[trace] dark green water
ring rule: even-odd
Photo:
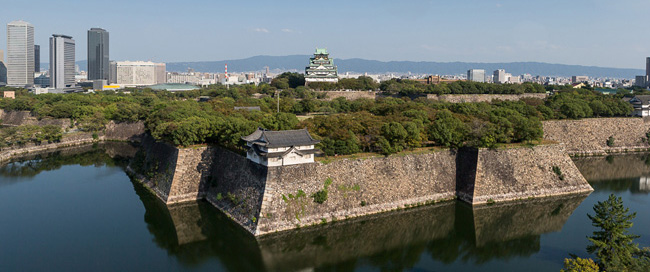
[[[623,197],[626,206],[638,213],[632,232],[643,237],[637,241],[643,246],[650,246],[649,184],[639,177],[650,176],[650,159],[645,155],[619,156],[610,158],[578,159],[576,163],[597,191],[590,195],[552,199],[474,209],[457,201],[356,220],[282,233],[257,240],[244,232],[208,204],[201,202],[167,207],[139,184],[131,182],[123,170],[134,150],[130,146],[113,144],[75,149],[26,159],[0,167],[0,271],[124,271],[145,270],[182,271],[186,270],[235,271],[400,271],[560,271],[563,259],[570,253],[586,256],[587,237],[593,230],[587,216],[594,204],[613,193]]]

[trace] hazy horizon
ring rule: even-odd
[[[241,59],[258,56],[310,55],[316,47],[327,47],[334,58],[391,61],[469,62],[482,63],[538,62],[557,64],[639,69],[645,68],[645,57],[650,55],[650,37],[644,34],[644,11],[650,9],[650,1],[624,0],[613,3],[604,0],[552,1],[486,1],[472,0],[463,2],[415,0],[406,3],[387,1],[330,1],[325,4],[301,1],[266,2],[262,1],[248,1],[244,4],[232,1],[188,1],[180,3],[167,0],[155,1],[66,1],[56,2],[35,0],[15,2],[3,5],[3,24],[22,19],[33,24],[35,28],[35,43],[41,45],[41,59],[47,62],[49,54],[48,38],[54,33],[70,35],[76,40],[76,60],[86,60],[86,31],[93,27],[102,27],[110,32],[111,60],[148,60],[164,62],[187,62]],[[6,52],[6,27],[0,29],[0,49]]]

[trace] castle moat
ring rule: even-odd
[[[0,168],[0,271],[113,271],[154,270],[177,271],[349,271],[405,270],[410,271],[520,271],[523,266],[528,271],[560,271],[563,259],[571,254],[586,257],[587,238],[594,230],[587,216],[596,202],[604,200],[612,193],[622,197],[625,205],[638,215],[630,232],[642,236],[637,241],[641,247],[650,247],[650,214],[646,211],[650,204],[650,153],[574,159],[575,164],[595,191],[590,194],[520,201],[473,207],[460,201],[451,201],[308,227],[266,235],[256,238],[210,204],[204,201],[167,205],[141,183],[133,180],[126,174],[126,167],[138,148],[122,143],[107,143],[91,146],[78,147],[41,155],[35,155],[4,163]]]

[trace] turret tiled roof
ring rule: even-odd
[[[314,145],[320,142],[312,138],[307,130],[308,129],[275,131],[271,131],[260,128],[250,135],[241,138],[245,141],[250,142],[256,145],[265,146],[269,148],[284,147],[299,146]]]

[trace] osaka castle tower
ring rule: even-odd
[[[305,70],[305,81],[307,85],[313,82],[321,82],[338,83],[338,76],[337,67],[333,65],[333,60],[329,56],[327,49],[321,49],[317,48],[313,56],[310,60],[309,66]]]

